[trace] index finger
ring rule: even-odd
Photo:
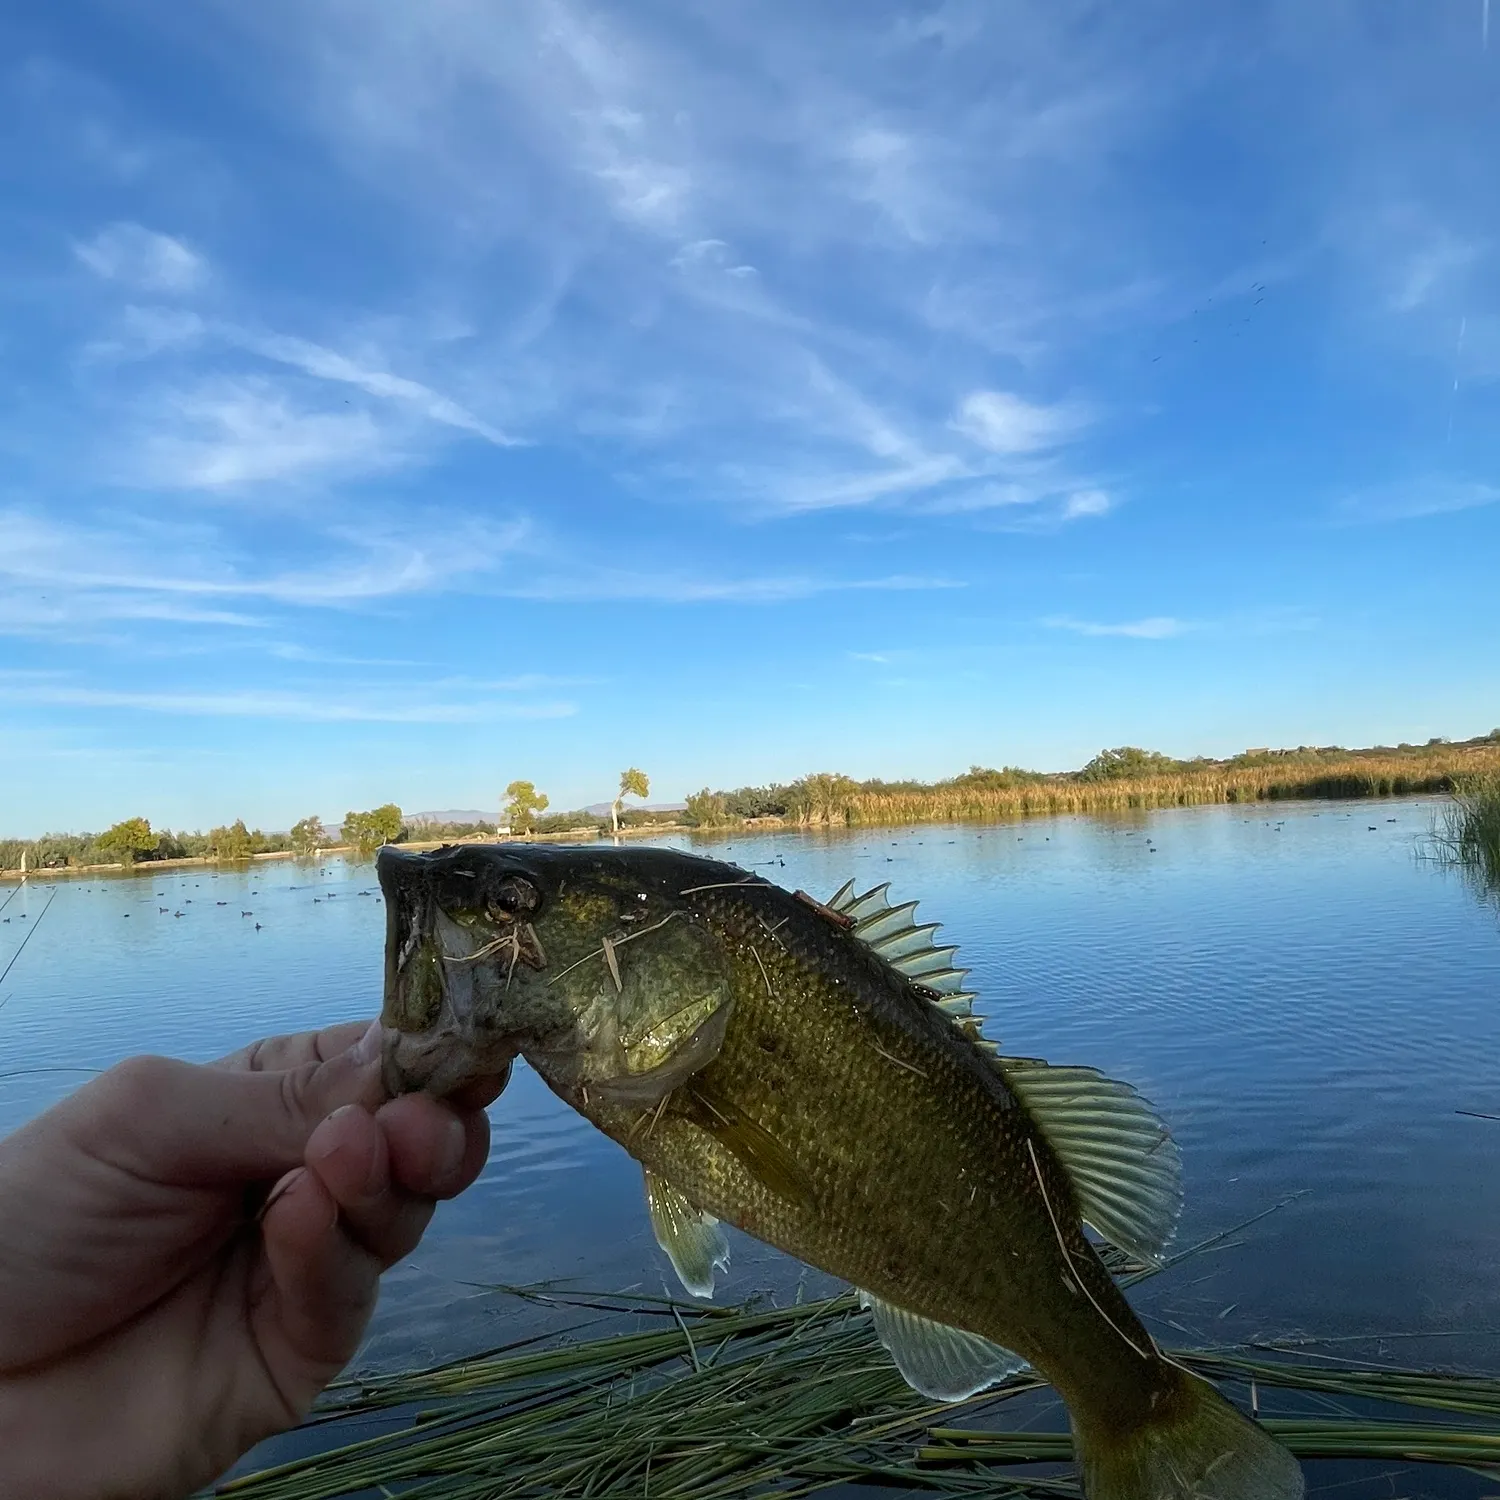
[[[212,1067],[236,1071],[261,1072],[279,1072],[328,1060],[346,1051],[361,1039],[372,1023],[367,1019],[334,1024],[319,1030],[261,1038],[207,1065]]]

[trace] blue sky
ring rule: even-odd
[[[1251,4],[883,3],[256,0],[62,0],[0,21],[0,833],[97,826],[139,811],[161,825],[264,824],[394,800],[409,809],[493,805],[508,779],[530,777],[562,807],[606,797],[622,765],[643,765],[658,797],[821,770],[936,777],[979,763],[1063,768],[1125,741],[1185,754],[1480,734],[1500,723],[1500,172],[1500,49],[1483,0],[1260,0]]]

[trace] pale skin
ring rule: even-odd
[[[376,1302],[380,1273],[415,1249],[439,1200],[457,1195],[477,1177],[489,1150],[485,1106],[503,1088],[503,1077],[480,1082],[445,1104],[420,1094],[388,1099],[379,1080],[379,1029],[362,1022],[258,1042],[209,1066],[140,1057],[114,1067],[0,1143],[0,1500],[178,1500],[219,1475],[256,1442],[301,1421],[315,1397],[355,1354]]]

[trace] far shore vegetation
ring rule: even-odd
[[[396,804],[349,812],[336,830],[313,815],[284,831],[266,833],[237,820],[204,833],[153,829],[145,817],[128,817],[100,833],[51,833],[35,839],[0,839],[0,872],[157,864],[180,860],[229,862],[276,855],[309,856],[336,849],[367,853],[385,843],[433,843],[482,838],[589,838],[682,829],[711,831],[760,826],[816,827],[897,825],[949,821],[996,821],[1038,815],[1309,798],[1353,798],[1445,793],[1455,796],[1445,834],[1454,851],[1469,850],[1500,883],[1500,732],[1499,728],[1477,739],[1355,749],[1335,746],[1248,750],[1232,758],[1179,760],[1157,752],[1129,746],[1103,750],[1077,771],[1047,772],[978,766],[940,782],[859,780],[834,772],[817,772],[788,783],[695,792],[681,809],[626,807],[624,798],[649,796],[649,778],[636,766],[620,773],[618,794],[604,808],[549,812],[550,800],[531,780],[512,780],[496,821],[445,823],[405,816]]]

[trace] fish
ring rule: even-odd
[[[641,1163],[651,1227],[688,1293],[710,1297],[729,1255],[725,1223],[856,1286],[878,1337],[911,1387],[939,1402],[963,1399],[1030,1365],[1055,1387],[1067,1407],[1088,1500],[1294,1500],[1305,1492],[1299,1464],[1261,1428],[1160,1349],[1132,1310],[1085,1227],[1142,1263],[1160,1263],[1181,1209],[1180,1152],[1163,1122],[1137,1091],[1090,1068],[1004,1054],[984,1033],[955,950],[883,886],[857,894],[852,881],[823,901],[735,866],[670,849],[461,845],[420,854],[387,845],[377,859],[387,910],[382,1067],[388,1090],[453,1094],[475,1078],[505,1076],[519,1055],[557,1095]]]

